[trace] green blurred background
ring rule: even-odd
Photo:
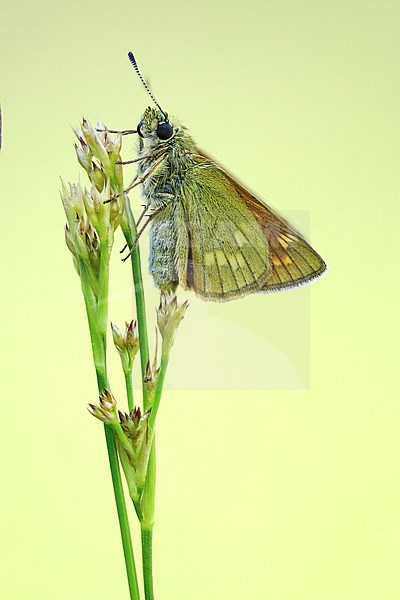
[[[201,145],[308,235],[330,266],[330,274],[309,287],[270,296],[255,296],[225,305],[207,305],[190,295],[190,310],[179,332],[158,425],[158,477],[155,563],[157,600],[375,600],[400,598],[398,567],[400,528],[398,362],[395,250],[397,246],[399,132],[399,2],[345,1],[155,2],[98,1],[58,3],[46,1],[4,3],[1,14],[0,95],[4,118],[3,149],[0,156],[2,291],[1,539],[0,594],[3,599],[125,599],[128,595],[102,428],[86,413],[85,404],[95,399],[96,390],[82,299],[70,256],[63,244],[64,217],[58,194],[59,175],[74,181],[80,172],[73,153],[71,124],[78,124],[82,114],[117,128],[135,127],[148,100],[125,56],[132,48],[160,103],[183,120]],[[114,256],[110,317],[118,323],[132,316],[130,270]],[[115,353],[110,351],[111,375],[114,393],[122,399],[123,388]],[[153,324],[157,294],[148,281],[148,315]],[[124,157],[132,157],[132,140],[125,141]]]

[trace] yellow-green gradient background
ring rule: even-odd
[[[4,146],[0,156],[2,292],[1,469],[1,561],[0,594],[3,599],[124,600],[128,595],[102,428],[86,413],[85,404],[97,397],[80,286],[63,240],[64,217],[58,195],[59,175],[74,180],[79,174],[72,147],[70,124],[77,124],[83,114],[117,128],[135,126],[148,100],[125,57],[132,48],[161,103],[189,126],[198,143],[283,214],[292,215],[330,265],[330,274],[310,287],[276,295],[256,296],[228,305],[205,305],[191,295],[191,306],[177,338],[167,392],[159,412],[157,518],[155,533],[156,600],[397,600],[400,596],[398,569],[400,529],[398,359],[396,324],[399,285],[395,259],[398,235],[399,105],[399,6],[397,2],[284,0],[176,2],[93,1],[43,2],[9,2],[2,5],[0,46],[1,100],[4,120]],[[120,323],[132,313],[129,268],[114,257],[110,317]],[[123,399],[123,389],[115,353],[109,352],[114,393]],[[148,314],[153,321],[157,294],[149,283]],[[125,157],[132,153],[129,139],[125,144]]]

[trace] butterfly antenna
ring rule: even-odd
[[[129,59],[142,83],[148,93],[153,101],[159,109],[164,116],[167,121],[168,118],[167,113],[164,112],[161,107],[150,90],[144,79],[141,74],[139,69],[135,58],[132,52],[130,51],[129,50],[128,55]]]

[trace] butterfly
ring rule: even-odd
[[[175,290],[178,285],[193,291],[203,300],[226,301],[252,293],[278,291],[306,284],[321,276],[328,269],[322,258],[297,231],[266,204],[251,193],[220,165],[200,150],[184,126],[161,109],[140,73],[133,54],[129,53],[129,59],[156,106],[145,109],[136,130],[130,130],[138,134],[137,157],[134,161],[138,166],[136,181],[132,187],[140,184],[145,209],[139,220],[150,210],[147,220],[140,230],[139,235],[150,224],[150,244],[149,269],[155,284],[162,290]]]

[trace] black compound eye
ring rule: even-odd
[[[163,122],[158,125],[156,132],[159,139],[163,140],[167,140],[171,138],[173,134],[173,128],[170,123],[166,122]]]

